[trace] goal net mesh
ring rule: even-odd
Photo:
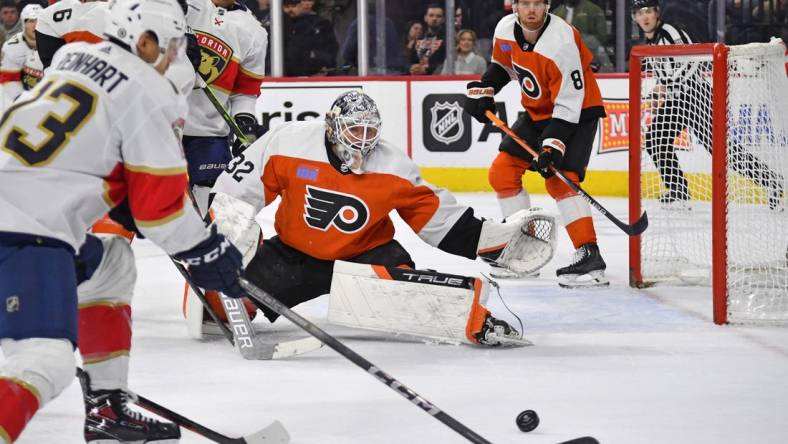
[[[728,233],[725,249],[727,276],[726,291],[729,321],[770,320],[788,320],[788,211],[783,193],[788,175],[788,79],[786,75],[784,46],[775,44],[751,44],[729,47],[727,91],[715,91],[712,85],[714,66],[711,55],[695,56],[645,57],[641,59],[641,135],[640,196],[642,209],[649,213],[650,226],[641,237],[641,272],[644,283],[664,282],[682,285],[712,285],[712,237],[722,232]],[[727,190],[712,174],[712,127],[721,123],[713,119],[711,104],[727,100],[727,111],[726,164]],[[712,225],[712,193],[726,193],[725,220]]]

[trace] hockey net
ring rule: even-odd
[[[630,239],[631,284],[644,287],[656,283],[675,285],[707,285],[712,286],[715,322],[788,321],[788,211],[783,193],[788,175],[788,78],[786,74],[785,45],[778,43],[735,46],[711,44],[658,46],[640,46],[633,48],[630,60],[630,128],[640,128],[630,132],[630,216],[636,219],[643,209],[648,212],[650,226],[642,235]]]

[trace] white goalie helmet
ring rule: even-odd
[[[326,132],[329,142],[333,144],[336,153],[342,161],[344,167],[356,174],[362,174],[365,160],[372,153],[380,139],[381,121],[379,112],[374,100],[367,95],[358,91],[349,91],[341,95],[335,100],[326,116]]]
[[[185,47],[185,34],[187,27],[183,11],[176,0],[114,0],[109,3],[110,15],[105,33],[110,36],[128,45],[136,55],[136,45],[141,35],[146,31],[154,34],[158,41],[160,54],[159,59],[153,64],[158,64],[164,55],[172,58]]]

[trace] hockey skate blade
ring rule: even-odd
[[[605,287],[609,286],[609,281],[604,274],[604,272],[599,270],[580,275],[576,274],[566,274],[558,277],[558,283],[561,288],[584,288]]]
[[[500,341],[500,346],[504,348],[509,348],[531,346],[535,345],[531,341],[523,337],[517,338],[500,337],[496,338]]]
[[[598,440],[592,437],[588,436],[584,437],[577,438],[559,443],[557,444],[599,444]]]
[[[290,442],[290,438],[289,434],[282,424],[278,420],[273,422],[268,426],[258,432],[248,435],[243,438],[243,442],[250,444],[286,444]]]

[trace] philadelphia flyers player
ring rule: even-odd
[[[471,208],[459,204],[449,192],[422,181],[417,165],[399,149],[380,139],[381,122],[376,104],[369,96],[355,90],[338,96],[324,121],[318,120],[286,123],[270,131],[233,160],[215,185],[213,205],[217,224],[250,260],[245,276],[289,307],[328,293],[331,287],[334,261],[339,260],[363,264],[414,267],[410,254],[394,239],[394,225],[388,214],[394,209],[425,242],[447,252],[472,259],[482,255],[495,262],[523,259],[528,251],[513,251],[509,257],[506,249],[513,239],[520,239],[527,211],[512,216],[507,223],[478,219]],[[496,345],[500,339],[487,335],[493,326],[503,327],[503,334],[519,334],[505,323],[494,318],[482,307],[483,316],[467,326],[466,337],[470,342]],[[258,249],[259,228],[254,221],[254,215],[281,196],[275,219],[276,236],[265,240]],[[236,203],[249,207],[245,217],[237,217]],[[266,317],[273,322],[278,315],[266,307],[261,308]],[[242,228],[241,218],[247,220],[249,229]]]
[[[520,85],[522,105],[526,111],[511,128],[540,154],[536,160],[509,137],[505,137],[499,147],[499,153],[489,169],[489,181],[496,193],[504,218],[530,205],[530,198],[522,183],[522,175],[529,169],[538,171],[545,179],[548,192],[555,199],[567,231],[576,249],[573,264],[556,270],[560,285],[564,287],[583,287],[609,285],[604,273],[606,266],[600,254],[589,204],[549,171],[550,164],[576,183],[583,182],[599,120],[605,113],[599,89],[590,67],[593,56],[582,40],[578,31],[560,18],[548,12],[550,0],[522,0],[513,2],[513,13],[500,20],[495,30],[492,61],[480,80],[468,83],[465,111],[482,123],[488,123],[485,111],[495,112],[494,96],[511,80],[516,79]]]
[[[0,442],[14,442],[37,410],[54,398],[73,381],[75,370],[74,346],[79,346],[85,371],[81,376],[86,408],[85,441],[100,443],[174,443],[181,436],[177,426],[142,415],[128,407],[127,377],[131,339],[131,300],[136,275],[134,257],[128,242],[118,237],[86,234],[89,224],[128,197],[130,213],[142,233],[169,254],[188,263],[192,281],[207,288],[220,289],[231,296],[242,296],[237,282],[242,256],[215,228],[208,230],[184,196],[187,184],[186,166],[177,133],[185,103],[163,74],[184,44],[185,18],[175,0],[118,0],[110,10],[107,40],[93,44],[82,42],[67,44],[58,50],[46,75],[36,87],[22,95],[0,118],[0,183],[16,185],[0,187],[0,295],[5,310],[0,310],[0,342],[6,359],[0,369]]]

